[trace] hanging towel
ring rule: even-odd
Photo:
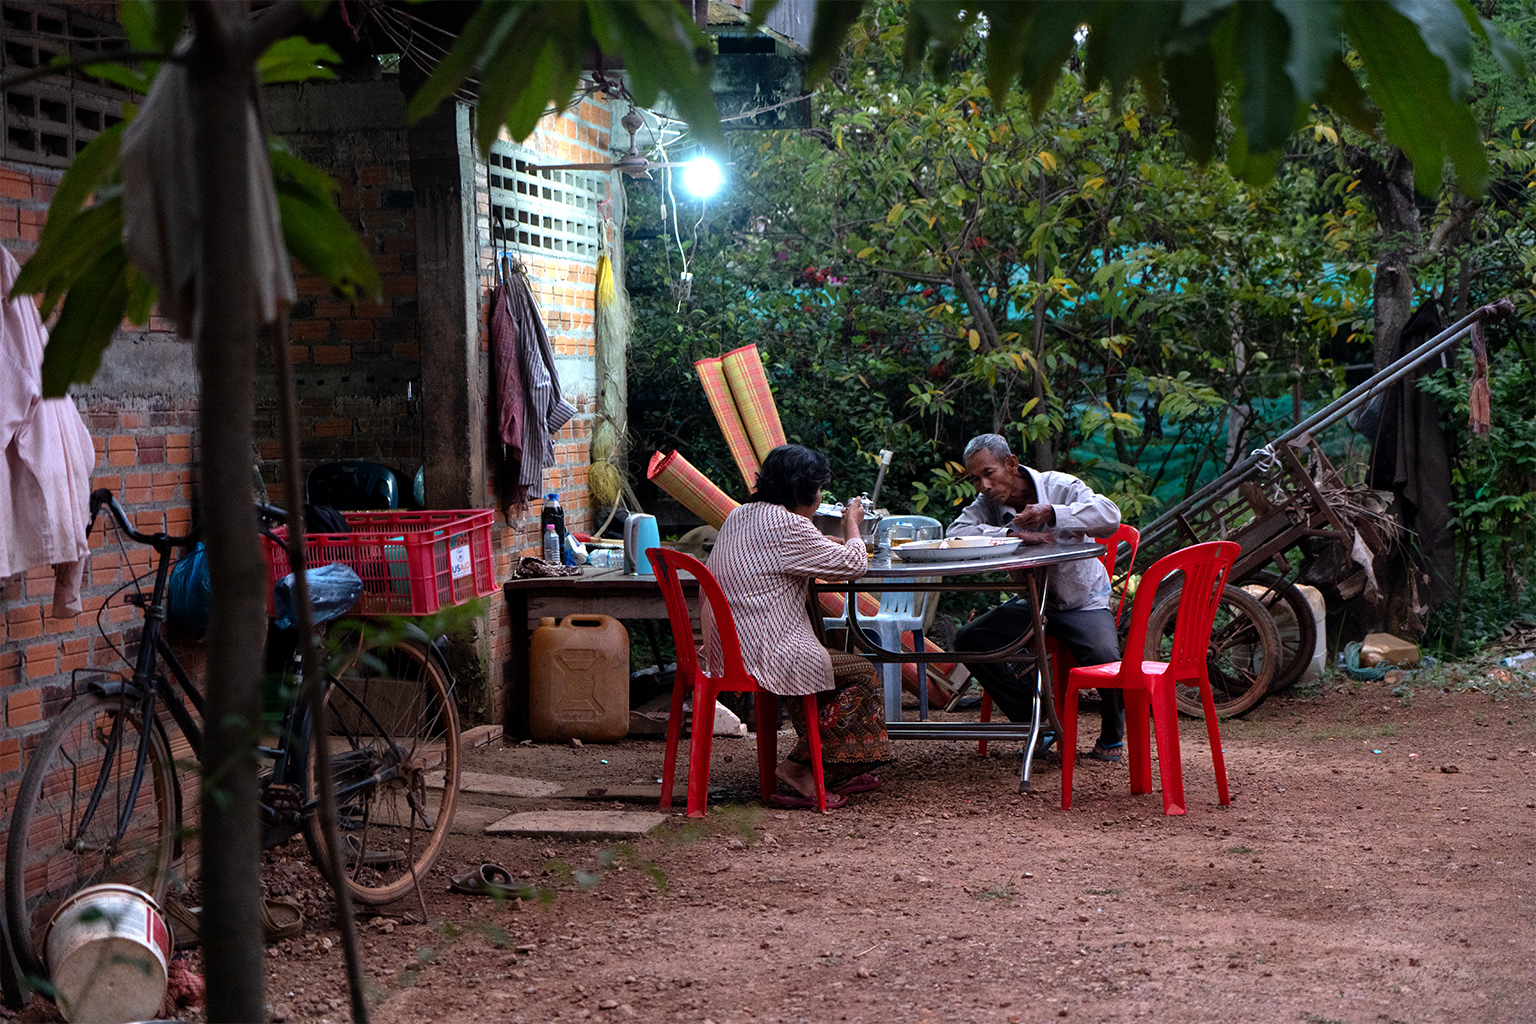
[[[526,504],[529,492],[542,485],[544,472],[556,463],[553,436],[575,415],[575,408],[563,397],[550,341],[524,274],[514,272],[505,283],[516,340],[516,352],[522,387],[522,441],[514,488],[504,499],[506,504],[520,506]]]
[[[490,324],[490,338],[496,387],[497,438],[503,446],[504,459],[515,463],[520,467],[523,456],[525,406],[518,346],[518,333],[511,306],[510,291],[505,281],[499,281],[493,294]],[[513,473],[512,480],[515,484],[517,474]]]
[[[95,450],[88,430],[72,398],[43,399],[40,374],[47,334],[30,295],[0,304],[0,578],[42,566],[53,566],[56,580],[52,616],[69,617],[81,613],[80,587],[88,546],[90,476],[95,464]],[[0,248],[0,295],[9,293],[21,268],[9,251]]]
[[[183,65],[165,64],[138,114],[125,130],[120,151],[124,185],[124,244],[131,260],[157,288],[159,309],[175,321],[182,337],[195,337],[199,320],[196,304],[196,274],[203,258],[197,170],[197,141],[194,137],[190,74]],[[256,308],[263,324],[274,321],[280,304],[291,304],[297,299],[290,261],[283,239],[265,138],[253,99],[246,104],[245,156],[249,186],[249,255],[255,288]]]

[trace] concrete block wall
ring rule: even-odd
[[[90,537],[91,551],[83,580],[82,616],[52,619],[53,572],[46,566],[0,580],[0,822],[7,822],[25,758],[47,728],[49,718],[68,698],[75,670],[114,675],[130,669],[117,653],[139,638],[139,611],[125,604],[117,588],[150,569],[150,551],[128,542],[125,553],[99,525]],[[166,324],[155,317],[145,328],[123,331],[109,349],[95,382],[72,391],[95,443],[97,463],[91,486],[111,488],[140,529],[184,533],[191,528],[198,444],[198,395],[192,346],[173,339]],[[60,174],[59,170],[0,163],[0,243],[23,262],[33,251]],[[197,642],[176,642],[177,651],[195,679],[201,677],[202,654]]]

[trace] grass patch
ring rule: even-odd
[[[985,901],[993,900],[998,901],[1011,901],[1015,893],[1014,884],[1014,879],[1011,878],[1005,882],[999,883],[987,883],[986,887],[976,891],[971,894],[974,899]]]
[[[1246,846],[1238,845],[1225,848],[1223,852],[1235,855],[1244,855],[1254,853],[1253,849]]]
[[[1086,890],[1087,895],[1104,896],[1118,895],[1124,891],[1118,888],[1108,888],[1106,889],[1090,889]]]

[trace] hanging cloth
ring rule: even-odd
[[[195,337],[201,311],[196,308],[196,273],[202,262],[202,228],[199,202],[197,141],[193,136],[192,88],[188,69],[181,64],[165,64],[138,114],[125,130],[120,150],[124,184],[124,244],[131,260],[157,288],[159,308],[175,322],[182,337]],[[245,155],[248,182],[249,256],[257,312],[263,324],[274,321],[280,305],[290,305],[297,299],[290,259],[284,244],[265,136],[253,97],[245,106]]]
[[[499,394],[498,426],[505,444],[504,477],[509,483],[503,494],[503,504],[520,508],[525,505],[531,490],[536,491],[543,483],[544,472],[556,463],[553,437],[575,415],[575,408],[563,397],[550,341],[524,273],[507,274],[497,292],[505,291],[513,341],[508,352],[515,353],[516,373],[510,373],[514,357],[510,354],[500,359],[496,375]],[[521,444],[510,439],[505,432],[517,426],[517,403],[521,404]],[[492,313],[493,348],[499,355],[502,347],[495,339],[499,305]],[[508,337],[504,327],[501,338]]]
[[[91,436],[72,398],[43,399],[40,372],[48,336],[32,298],[24,295],[0,304],[0,578],[43,566],[54,567],[56,584],[51,615],[66,618],[81,613],[80,588],[88,546],[90,476],[96,459]],[[21,268],[9,251],[0,248],[0,295],[8,295]]]
[[[490,325],[490,342],[493,364],[496,429],[495,439],[500,445],[501,457],[498,461],[499,490],[504,497],[503,505],[520,507],[526,504],[527,491],[518,482],[523,457],[525,402],[517,328],[511,305],[510,289],[504,276],[499,276],[492,298]]]

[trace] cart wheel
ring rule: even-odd
[[[1280,661],[1269,691],[1276,693],[1294,684],[1306,670],[1314,655],[1318,626],[1312,608],[1297,586],[1272,571],[1259,571],[1237,584],[1245,588],[1263,588],[1263,593],[1253,593],[1270,613],[1276,627],[1281,647]]]
[[[1281,659],[1281,642],[1272,618],[1259,601],[1238,587],[1229,585],[1224,588],[1214,620],[1207,657],[1208,674],[1218,718],[1227,718],[1245,714],[1265,698]],[[1146,658],[1165,662],[1170,656],[1178,607],[1178,588],[1173,588],[1154,608],[1148,625]],[[1180,685],[1176,690],[1177,709],[1186,716],[1203,718],[1203,706],[1198,687]]]

